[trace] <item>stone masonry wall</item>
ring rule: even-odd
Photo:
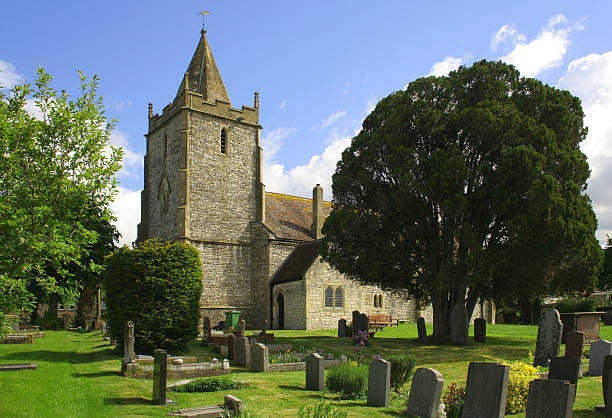
[[[284,315],[284,329],[307,329],[306,320],[305,297],[304,280],[297,281],[280,284],[275,286],[273,295],[274,305],[274,329],[278,328],[278,316],[277,297],[280,292],[282,292],[285,304]]]

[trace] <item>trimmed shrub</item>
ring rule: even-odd
[[[596,303],[594,300],[586,298],[565,298],[554,304],[554,308],[558,310],[561,313],[584,312],[594,312]]]
[[[331,392],[339,394],[342,399],[356,399],[364,396],[367,392],[368,370],[368,366],[364,365],[359,365],[352,363],[347,363],[335,366],[329,369],[325,376],[325,389]]]
[[[132,250],[125,246],[105,259],[106,267],[103,277],[108,322],[110,326],[110,334],[119,342],[119,347],[123,346],[124,326],[127,321],[133,320],[135,329],[135,352],[151,354],[156,347],[168,350],[179,349],[197,336],[200,317],[199,305],[202,286],[202,271],[198,251],[188,244],[176,242],[145,241]]]
[[[398,392],[403,385],[408,382],[412,375],[416,364],[416,359],[414,355],[406,354],[392,356],[387,359],[391,364],[390,386],[393,391]]]
[[[39,318],[37,322],[41,330],[54,330],[63,328],[63,319],[57,317],[57,315],[49,312],[45,312],[43,317]]]
[[[168,389],[175,392],[211,392],[223,390],[239,389],[249,387],[249,383],[247,382],[235,380],[227,376],[215,376],[213,377],[207,377],[197,378],[190,382],[182,385],[173,386]]]
[[[530,382],[536,379],[537,368],[529,364],[517,361],[510,363],[502,363],[510,366],[510,370],[508,382],[507,400],[505,414],[513,414],[524,413],[526,410],[527,399]]]

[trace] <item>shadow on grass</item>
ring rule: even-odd
[[[343,403],[339,404],[343,407],[345,406],[352,407],[367,407],[367,404],[354,401],[352,402]],[[385,416],[400,416],[405,417],[408,416],[400,412],[390,411],[384,411]],[[368,415],[366,411],[364,411],[364,416]]]
[[[16,360],[25,361],[30,360],[52,362],[76,364],[91,363],[108,360],[112,355],[111,351],[105,352],[97,352],[83,353],[71,351],[59,351],[39,350],[37,351],[18,352],[6,354],[0,357],[3,360]]]
[[[574,409],[572,412],[572,416],[576,418],[583,417],[597,417],[601,418],[604,416],[603,414],[598,412],[593,409]]]
[[[278,388],[286,390],[297,391],[305,391],[305,388],[300,386],[288,385],[278,385]],[[316,396],[319,396],[320,398],[320,394]]]
[[[85,377],[92,378],[96,377],[117,376],[121,376],[121,373],[118,371],[101,371],[103,372],[82,373],[76,373],[72,374],[72,377],[80,378],[81,377]]]
[[[106,398],[104,401],[105,404],[110,405],[152,405],[152,401],[148,399],[142,398],[132,397],[134,398]]]

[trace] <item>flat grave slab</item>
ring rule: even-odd
[[[37,369],[37,363],[15,363],[13,364],[0,364],[0,371],[13,371],[20,370]]]

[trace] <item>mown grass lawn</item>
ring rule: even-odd
[[[120,377],[120,358],[102,338],[98,331],[83,334],[67,331],[47,331],[46,337],[35,341],[33,345],[0,345],[0,363],[37,362],[39,369],[7,372],[0,372],[0,417],[104,417],[127,416],[163,416],[175,409],[223,403],[223,392],[195,394],[169,392],[169,397],[178,405],[162,407],[151,405],[152,381]],[[416,324],[405,324],[398,327],[387,328],[377,334],[367,351],[368,355],[380,354],[384,356],[405,352],[415,354],[418,366],[433,367],[443,374],[446,387],[452,380],[464,385],[470,361],[527,361],[529,352],[534,350],[537,331],[536,326],[488,325],[486,344],[470,344],[464,347],[450,346],[420,345],[417,340]],[[321,393],[304,391],[305,381],[304,372],[275,373],[249,373],[243,369],[232,367],[235,377],[251,383],[251,387],[230,392],[245,402],[248,411],[254,416],[295,416],[301,405],[314,406],[321,398]],[[337,339],[335,330],[322,331],[274,331],[278,343],[292,343],[295,350],[321,348],[336,355],[346,354],[350,357],[356,357],[350,338]],[[574,413],[575,417],[602,416],[594,411],[594,407],[603,403],[600,377],[584,377],[579,381]],[[334,401],[351,416],[400,416],[405,406],[406,399],[394,395],[390,408],[372,408],[365,406],[365,400]],[[213,351],[194,342],[181,354],[196,355],[200,361],[208,361],[217,355]],[[612,327],[602,327],[601,337],[612,340]],[[326,394],[325,398],[332,399],[332,395]]]

